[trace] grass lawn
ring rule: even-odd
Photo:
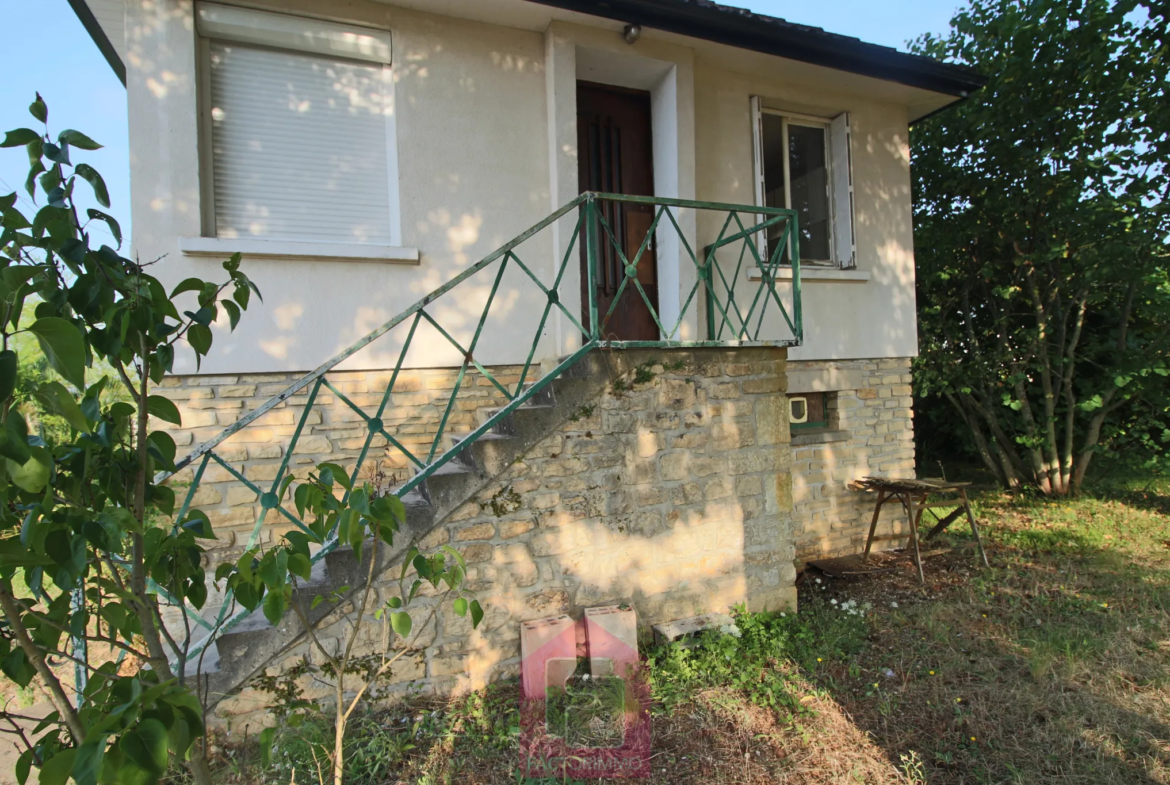
[[[800,585],[801,615],[739,617],[736,634],[709,634],[697,648],[649,649],[648,664],[653,693],[654,783],[1170,783],[1170,483],[1160,488],[1059,503],[989,494],[977,500],[993,567],[979,568],[966,547],[927,560],[927,586],[920,586],[907,557],[883,556],[895,571],[845,583],[808,572]],[[517,773],[517,686],[511,681],[456,700],[421,699],[360,721],[352,732],[350,783],[550,783],[563,780],[526,780]],[[326,728],[303,727],[278,736],[277,765],[262,772],[248,748],[226,746],[219,781],[288,783],[295,765],[297,783],[315,783],[312,742],[329,737]],[[585,694],[575,700],[601,706],[599,719],[569,732],[610,736],[612,703]],[[958,533],[951,542],[969,546]]]

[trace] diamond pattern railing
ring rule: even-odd
[[[379,462],[390,456],[415,472],[394,491],[405,496],[588,353],[596,348],[800,345],[802,334],[796,219],[792,210],[647,197],[585,193],[453,278],[198,447],[177,463],[177,472],[193,466],[193,476],[176,520],[184,520],[191,510],[209,467],[214,466],[257,495],[259,511],[244,548],[256,546],[266,523],[279,522],[307,531],[309,527],[277,495],[319,399],[328,395],[353,412],[366,431],[359,451],[345,460],[353,460],[352,486],[375,453]],[[453,349],[462,360],[433,438],[412,449],[385,417],[394,404],[397,383],[425,331],[428,356],[434,343]],[[273,479],[262,486],[245,476],[216,448],[307,390],[301,411]],[[512,308],[500,306],[502,292],[515,293],[521,289],[543,305],[531,339],[518,378],[505,379],[476,357],[499,349],[482,350],[484,339],[507,326],[513,331],[518,319]],[[328,372],[381,339],[400,344],[389,380],[373,406],[362,406],[326,376]],[[667,323],[638,276],[638,265],[651,248],[678,248],[679,267],[694,274],[676,318]],[[472,377],[484,379],[505,403],[486,420],[448,446],[450,421],[462,391],[476,385]],[[659,332],[659,340],[624,341],[607,338],[610,321],[627,289],[643,300]],[[545,335],[549,318],[561,315],[581,336],[580,346],[536,378],[535,370],[555,352]],[[192,659],[217,636],[249,615],[244,609],[230,616],[234,604],[228,595],[213,620],[183,607],[189,618],[208,633],[186,656]],[[615,205],[654,211],[648,229],[633,254],[615,231]],[[554,268],[532,262],[533,248],[543,254],[543,234],[556,224],[569,225],[576,217],[570,243]],[[618,261],[622,277],[608,310],[600,314],[596,283],[602,254]],[[586,320],[565,303],[567,291],[580,289],[578,277],[565,275],[585,259]],[[699,255],[683,227],[694,224],[694,237],[715,235]],[[468,306],[480,298],[484,303],[471,329],[467,320]],[[778,228],[780,239],[768,253],[761,238]],[[336,541],[325,544],[312,558],[315,563],[338,546]],[[778,283],[780,267],[791,267],[791,282]],[[705,339],[687,337],[699,327],[705,318]],[[491,281],[485,296],[473,286]],[[459,325],[443,324],[457,313]],[[454,305],[441,315],[439,305]]]

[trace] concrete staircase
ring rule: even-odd
[[[374,575],[380,575],[455,511],[546,436],[599,397],[611,380],[644,359],[640,350],[614,354],[597,350],[587,353],[524,404],[499,421],[490,432],[471,443],[416,488],[403,496],[407,518],[391,548],[380,547]],[[300,643],[307,636],[297,615],[288,611],[279,626],[271,626],[259,608],[209,645],[202,667],[211,706],[247,683],[283,652]],[[369,575],[372,547],[365,547],[361,565],[350,547],[339,547],[316,564],[310,581],[299,586],[293,597],[314,625],[340,605],[359,596]],[[338,598],[310,607],[315,596]],[[480,412],[484,422],[499,409]],[[463,437],[453,436],[452,447]],[[187,669],[194,676],[194,662]]]

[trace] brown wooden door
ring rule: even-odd
[[[653,196],[653,178],[650,93],[578,81],[577,96],[580,190],[635,195]],[[599,248],[595,287],[603,340],[658,340],[660,336],[649,307],[631,280],[626,286],[611,316],[605,319],[625,276],[624,266],[606,230],[599,225],[597,235]],[[602,201],[599,208],[628,261],[633,261],[653,221],[653,206]],[[652,239],[639,261],[636,276],[654,309],[658,307],[655,247]],[[581,272],[584,324],[589,327],[587,258],[582,234]]]

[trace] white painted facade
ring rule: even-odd
[[[385,108],[397,173],[390,176],[396,243],[298,242],[259,236],[216,237],[209,225],[206,107],[207,51],[199,5],[188,0],[91,0],[90,7],[127,65],[133,228],[132,252],[143,260],[160,259],[159,276],[172,284],[186,277],[222,278],[219,262],[238,249],[245,254],[245,270],[264,294],[233,335],[223,328],[200,373],[257,373],[311,369],[578,195],[576,85],[580,79],[651,91],[655,192],[659,196],[750,204],[756,203],[752,105],[829,119],[848,113],[851,130],[854,268],[804,270],[805,344],[790,353],[793,360],[841,360],[909,357],[917,354],[908,141],[909,122],[953,101],[953,96],[647,28],[633,45],[623,40],[621,23],[518,0],[248,0],[231,6],[369,29],[389,39],[390,102]],[[544,300],[532,286],[511,288],[507,278],[497,304],[499,318],[475,355],[484,364],[524,362]],[[696,275],[676,241],[659,247],[660,307],[665,321],[674,319]],[[488,285],[469,282],[435,306],[435,314],[459,339],[471,333]],[[549,272],[566,248],[574,226],[569,218],[525,244],[523,258]],[[545,355],[565,353],[579,340],[566,321],[549,320],[542,341]],[[411,364],[433,366],[460,362],[454,351],[421,335]],[[718,228],[684,214],[681,226],[694,248],[712,241]],[[390,367],[399,348],[389,341],[361,354],[360,368]],[[564,290],[569,309],[578,311],[577,263],[571,262]],[[700,337],[697,317],[684,325],[684,337]],[[179,374],[195,372],[193,362],[175,368]]]

